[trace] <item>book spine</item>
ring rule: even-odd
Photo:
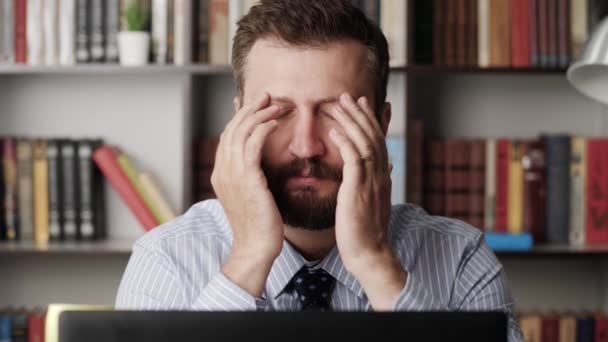
[[[445,211],[445,201],[444,197],[445,189],[445,141],[434,139],[426,142],[425,147],[426,151],[424,155],[429,157],[425,159],[425,173],[426,177],[424,179],[424,195],[423,199],[424,207],[431,215],[444,215]]]
[[[102,62],[105,60],[104,21],[105,16],[104,13],[105,6],[103,0],[90,0],[89,5],[90,15],[89,13],[90,25],[89,35],[90,49],[90,57],[92,62]]]
[[[548,3],[548,11],[549,11],[547,19],[548,19],[548,40],[549,38],[548,46],[549,50],[548,55],[549,55],[548,66],[554,68],[558,66],[558,2],[559,0],[549,0]]]
[[[21,237],[23,240],[32,241],[34,238],[33,214],[34,216],[33,205],[33,171],[32,148],[31,141],[26,139],[20,139],[17,143],[17,165],[18,187],[18,196],[19,222]]]
[[[547,136],[545,141],[547,161],[547,177],[546,225],[547,243],[563,244],[569,241],[569,220],[570,182],[569,169],[571,157],[571,142],[569,136],[564,136],[557,135],[553,136]]]
[[[485,197],[485,191],[486,185],[485,180],[486,168],[486,142],[483,140],[475,140],[470,142],[470,161],[469,194],[469,217],[467,222],[480,229],[484,229]]]
[[[63,188],[62,187],[63,199],[62,203],[63,207],[63,236],[65,240],[76,240],[78,236],[78,232],[79,218],[78,219],[79,208],[77,208],[78,202],[77,198],[78,194],[76,188],[78,172],[77,173],[76,148],[74,141],[66,140],[61,142],[59,146],[62,169],[61,175]]]
[[[441,66],[445,64],[444,60],[445,54],[443,50],[445,45],[444,36],[445,33],[444,28],[445,20],[445,16],[444,0],[434,0],[433,13],[433,64],[437,66]]]
[[[522,161],[524,182],[523,195],[523,226],[524,230],[532,233],[535,242],[544,242],[545,226],[545,205],[546,201],[545,192],[546,185],[545,172],[545,150],[543,142],[539,140],[526,142],[524,147],[525,151]]]
[[[123,172],[127,177],[131,184],[135,189],[139,196],[143,201],[156,220],[157,224],[162,221],[162,216],[159,211],[154,202],[150,196],[145,190],[139,180],[138,172],[135,166],[127,155],[122,153],[117,156],[117,161],[120,167]]]
[[[114,63],[118,62],[119,56],[117,37],[120,29],[120,0],[105,0],[105,61],[108,63]]]
[[[27,342],[43,342],[45,334],[45,315],[42,313],[34,313],[27,316]]]
[[[446,171],[445,175],[446,179],[445,184],[445,215],[449,217],[465,221],[469,220],[469,182],[471,174],[470,165],[470,144],[467,140],[456,139],[446,141]]]
[[[14,38],[15,40],[14,5],[14,1],[2,1],[0,4],[0,64],[11,64],[15,62],[15,45]]]
[[[542,336],[540,342],[552,342],[559,341],[559,317],[556,315],[546,315],[542,317],[541,324],[541,334]]]
[[[582,316],[577,318],[576,327],[576,341],[594,341],[594,336],[595,320],[591,317]]]
[[[497,161],[496,139],[488,139],[486,142],[486,161],[485,184],[485,199],[484,230],[487,232],[491,232],[495,231],[496,192],[496,165]]]
[[[34,142],[33,149],[33,172],[34,194],[34,238],[36,243],[41,244],[47,243],[49,239],[49,207],[48,184],[48,167],[46,147],[46,142],[42,140],[38,140]]]
[[[88,0],[76,0],[76,59],[77,63],[86,63],[91,60],[89,34],[89,23],[90,25],[89,16],[90,12],[89,7],[90,5]]]
[[[571,49],[570,38],[570,0],[558,0],[558,6],[557,21],[558,31],[557,35],[558,45],[557,66],[561,68],[566,68],[570,63],[570,53]]]
[[[495,218],[496,216],[495,229],[498,232],[507,232],[508,223],[507,214],[509,211],[509,179],[510,147],[509,149],[510,142],[506,139],[500,139],[497,143],[496,187],[496,205]]]
[[[479,48],[478,51],[478,61],[479,67],[484,68],[489,67],[490,63],[490,23],[489,18],[490,14],[489,9],[490,4],[489,3],[490,0],[479,0],[478,5],[478,28],[479,26],[478,35]]]
[[[158,225],[156,220],[143,201],[139,196],[127,177],[122,170],[117,162],[115,153],[111,147],[104,146],[97,149],[93,154],[93,159],[109,182],[118,193],[142,225],[146,231],[150,230]]]
[[[548,2],[553,0],[537,0],[538,4],[537,17],[538,32],[539,42],[539,55],[538,66],[545,68],[549,66],[549,49],[549,21],[548,17],[549,13]]]
[[[479,35],[478,33],[479,29],[478,10],[478,0],[468,0],[468,27],[466,43],[467,47],[467,61],[466,65],[472,67],[477,66],[479,62],[478,59],[479,40],[478,39]]]
[[[226,38],[227,40],[227,60],[229,64],[231,62],[232,52],[232,42],[236,34],[238,26],[237,24],[242,15],[243,11],[244,5],[243,1],[239,0],[228,0],[228,34]]]
[[[158,64],[167,64],[167,47],[168,25],[168,0],[153,0],[152,5],[152,40],[154,61]]]
[[[3,165],[0,165],[0,241],[3,241],[7,239],[6,211],[4,208],[4,200],[6,192],[6,185],[4,179],[4,173],[5,171]],[[0,161],[3,154],[3,141],[4,140],[0,139]]]
[[[59,41],[58,33],[59,33],[58,25],[59,5],[58,0],[45,0],[43,3],[43,14],[42,21],[43,19],[44,57],[44,65],[58,65],[59,49],[58,45]]]
[[[207,63],[209,59],[209,53],[208,49],[209,43],[209,39],[208,30],[209,24],[208,17],[209,19],[208,8],[208,1],[202,1],[197,3],[196,12],[197,16],[196,23],[196,61],[200,63]]]
[[[229,62],[228,49],[228,42],[226,38],[228,35],[228,0],[210,0],[209,5],[209,60],[210,64],[220,65],[224,65]]]
[[[587,163],[586,220],[586,242],[589,244],[604,244],[608,242],[608,157],[606,154],[608,147],[608,139],[589,139],[587,143]]]
[[[5,218],[6,239],[10,241],[18,240],[20,236],[19,232],[17,206],[17,170],[16,159],[15,142],[13,138],[8,137],[3,139],[2,149],[3,151],[3,173],[5,188],[3,202],[3,210],[5,210],[4,220]]]
[[[162,224],[174,219],[176,216],[175,212],[171,209],[170,205],[162,195],[158,183],[154,179],[149,173],[143,172],[138,175],[139,182],[144,190],[149,196],[157,209],[160,215],[159,224]]]
[[[444,65],[450,66],[454,66],[456,64],[457,34],[457,5],[456,1],[446,1],[444,5],[445,11],[445,23],[442,27],[444,31],[443,33],[444,41],[444,55],[443,59],[444,61]]]
[[[94,211],[95,225],[95,238],[99,240],[107,238],[107,227],[106,220],[107,216],[105,194],[106,194],[104,176],[100,168],[95,164],[92,157],[88,159],[92,169],[92,206]],[[94,151],[103,146],[103,139],[95,139],[90,141],[90,145]]]
[[[48,176],[49,229],[49,239],[55,241],[62,240],[64,235],[62,213],[63,196],[60,181],[60,176],[62,173],[61,160],[59,154],[59,140],[49,140],[47,143]]]
[[[529,23],[530,21],[529,30],[529,47],[530,57],[529,57],[531,66],[536,67],[540,67],[540,57],[539,34],[539,18],[538,14],[539,4],[539,0],[529,0]]]
[[[406,45],[407,39],[406,35],[407,19],[406,10],[407,12],[407,2],[398,0],[383,0],[380,9],[381,13],[380,18],[380,25],[385,35],[388,42],[390,59],[389,63],[393,67],[405,66],[407,63],[407,50]]]
[[[27,45],[28,47],[27,38],[27,0],[15,0],[14,5],[14,10],[15,14],[14,18],[15,48],[15,63],[20,64],[27,64]]]
[[[586,193],[585,189],[586,171],[586,139],[581,137],[573,137],[571,142],[572,146],[572,151],[570,165],[570,176],[571,180],[570,189],[570,229],[569,240],[570,244],[577,246],[581,246],[585,244],[585,221]]]
[[[576,318],[572,316],[562,316],[560,319],[560,326],[559,331],[560,337],[560,341],[576,341]]]
[[[78,230],[77,234],[79,239],[84,240],[92,240],[96,238],[96,233],[99,229],[97,225],[96,212],[94,208],[94,179],[93,171],[94,165],[92,159],[93,147],[89,141],[82,140],[77,143],[78,176],[78,187],[79,191],[78,198],[79,220]]]
[[[76,31],[75,27],[76,21],[75,13],[76,9],[76,0],[60,0],[59,25],[59,61],[61,65],[67,66],[75,64],[75,57],[74,53],[75,49],[75,41]]]
[[[465,66],[467,63],[467,43],[468,21],[468,0],[456,0],[456,44],[455,55],[456,53],[455,64],[458,66]]]
[[[513,18],[512,27],[512,63],[514,67],[520,67],[525,68],[531,66],[530,55],[531,57],[530,48],[530,7],[529,0],[514,0],[512,3]]]
[[[509,177],[508,200],[509,200],[507,217],[508,221],[508,232],[512,234],[518,234],[523,232],[523,187],[524,183],[523,174],[522,159],[524,151],[524,142],[520,141],[511,141],[510,147]]]
[[[570,0],[570,22],[571,58],[578,59],[580,56],[585,43],[588,38],[588,17],[587,0]]]
[[[490,3],[490,65],[494,67],[509,67],[511,64],[511,11],[510,2],[506,0],[492,0]]]
[[[593,341],[598,341],[605,342],[608,337],[608,319],[606,316],[602,315],[597,315],[595,318],[594,339]]]
[[[27,5],[27,61],[28,65],[37,66],[44,64],[44,51],[43,20],[43,0],[28,0]]]

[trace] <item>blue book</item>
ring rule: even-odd
[[[533,245],[533,239],[531,233],[514,234],[496,233],[488,232],[484,234],[486,241],[490,248],[494,251],[515,251],[513,252],[522,251],[528,251],[532,249]]]
[[[577,319],[576,332],[576,342],[593,342],[595,334],[594,329],[595,331],[595,322],[594,318],[588,317],[581,317]]]
[[[8,342],[12,341],[12,323],[11,316],[6,314],[2,314],[4,315],[0,315],[0,342]]]

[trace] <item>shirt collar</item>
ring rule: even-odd
[[[266,289],[269,298],[276,298],[282,293],[293,277],[307,262],[305,258],[298,253],[289,242],[285,240],[280,255],[275,259],[268,278]],[[321,268],[330,274],[339,282],[349,289],[359,297],[363,298],[365,295],[362,287],[355,277],[345,269],[338,250],[335,245],[330,253],[320,262],[313,268]]]

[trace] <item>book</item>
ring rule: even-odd
[[[104,18],[105,14],[104,12],[105,8],[104,0],[89,0],[89,34],[90,61],[99,63],[105,60],[105,41]]]
[[[478,39],[479,35],[478,34],[479,27],[478,14],[478,4],[479,0],[467,0],[467,14],[466,21],[467,25],[466,30],[466,39],[465,43],[466,47],[466,60],[465,65],[470,67],[474,67],[479,64],[478,57],[479,42]]]
[[[561,0],[549,0],[547,2],[548,16],[547,14],[548,26],[548,67],[555,68],[558,66],[558,2]]]
[[[544,68],[549,67],[549,56],[550,52],[549,41],[549,2],[554,0],[537,0],[538,4],[537,17],[537,30],[538,34],[539,56],[537,67],[541,67]]]
[[[524,152],[524,146],[526,144],[522,141],[514,140],[510,142],[509,150],[510,161],[509,159],[508,200],[508,210],[507,214],[508,228],[508,232],[514,234],[518,234],[523,232],[523,187],[524,183],[523,174],[522,160]]]
[[[62,197],[62,227],[64,240],[76,240],[78,236],[79,216],[80,211],[78,207],[79,202],[78,198],[77,184],[79,184],[78,178],[77,147],[76,142],[69,140],[63,140],[59,142],[59,158],[61,162],[61,173],[59,176],[61,180],[60,184]]]
[[[429,156],[424,161],[425,174],[424,183],[424,195],[423,200],[424,208],[432,215],[443,215],[445,212],[445,202],[444,198],[445,192],[445,163],[446,145],[445,141],[438,139],[433,139],[425,142],[425,156]]]
[[[75,65],[75,52],[76,44],[75,46],[76,30],[76,0],[60,0],[59,3],[60,8],[59,15],[59,64],[64,66]]]
[[[154,217],[157,224],[163,221],[163,217],[152,198],[140,182],[139,177],[139,173],[137,169],[129,157],[124,153],[119,151],[117,155],[117,161],[121,169],[128,179],[136,191],[138,195],[143,201],[147,207]]]
[[[108,63],[114,63],[118,62],[119,56],[117,37],[120,29],[120,0],[104,0],[105,6],[105,61]]]
[[[469,191],[471,171],[470,168],[470,142],[462,139],[450,139],[446,140],[445,161],[445,216],[465,221],[469,219]]]
[[[567,68],[571,60],[571,55],[570,24],[570,0],[557,0],[557,66],[561,68]]]
[[[533,236],[529,233],[523,233],[517,234],[505,233],[485,232],[484,234],[485,240],[489,247],[494,251],[514,252],[521,251],[527,251],[532,249],[533,245]]]
[[[512,56],[512,67],[530,67],[531,65],[530,57],[531,57],[529,40],[530,22],[531,17],[530,12],[530,5],[529,0],[512,0],[511,6],[512,12],[512,21],[511,44],[512,48],[511,52]]]
[[[150,173],[146,172],[138,173],[138,178],[144,191],[148,194],[155,207],[158,211],[160,219],[159,220],[159,224],[165,223],[174,219],[176,215],[169,204],[163,196],[156,180]]]
[[[33,159],[32,142],[28,139],[22,138],[17,141],[16,151],[17,155],[18,196],[18,204],[19,218],[18,218],[21,236],[23,240],[34,241],[34,224],[33,220],[34,216],[33,174]]]
[[[60,141],[57,139],[52,139],[47,141],[46,147],[48,168],[48,197],[49,219],[49,240],[56,241],[62,240],[64,235],[63,218],[63,191],[61,182],[62,166],[62,161],[59,155],[59,145]]]
[[[511,13],[510,2],[507,0],[491,0],[489,3],[490,26],[489,24],[490,58],[490,66],[495,67],[509,67],[511,64]]]
[[[569,240],[569,223],[570,179],[571,141],[569,135],[545,135],[544,140],[546,151],[546,177],[547,185],[546,218],[546,240],[548,243],[561,244],[566,244]]]
[[[157,226],[157,222],[154,216],[147,207],[134,188],[118,163],[114,149],[109,146],[105,145],[96,149],[93,154],[93,159],[111,185],[142,225],[146,232]]]
[[[587,144],[587,162],[586,197],[586,242],[589,244],[603,244],[608,243],[608,157],[606,153],[608,149],[608,139],[602,138],[588,139]]]
[[[77,174],[79,193],[77,197],[78,201],[79,214],[78,239],[85,240],[101,239],[105,237],[105,213],[104,186],[103,177],[99,169],[92,160],[93,151],[102,145],[102,140],[80,140],[77,144],[78,171]]]
[[[27,316],[27,336],[28,334],[27,342],[44,342],[45,324],[46,315],[42,312],[33,312]]]
[[[525,142],[524,147],[524,152],[521,163],[523,168],[523,229],[532,233],[535,242],[543,242],[545,237],[545,217],[546,213],[545,206],[546,200],[545,155],[545,148],[542,140],[533,140]]]
[[[470,141],[470,157],[469,161],[470,165],[469,186],[469,209],[468,207],[469,216],[466,221],[473,226],[483,230],[484,226],[486,184],[485,182],[486,168],[486,140],[477,139]]]
[[[586,224],[585,220],[586,196],[586,165],[587,161],[586,156],[586,139],[582,137],[573,137],[571,142],[572,146],[570,165],[570,199],[569,203],[570,217],[570,224],[569,241],[571,245],[580,246],[584,245],[586,240]]]
[[[445,31],[444,26],[446,21],[445,16],[446,12],[444,7],[447,3],[443,0],[433,0],[433,64],[437,66],[445,65],[445,54],[444,50],[445,44],[445,38],[444,40]],[[386,14],[395,16],[397,13]]]
[[[168,63],[168,44],[167,40],[168,34],[168,14],[169,0],[152,0],[152,43],[153,59],[156,64],[164,64]]]
[[[528,36],[530,57],[529,58],[531,67],[539,67],[541,58],[540,55],[539,19],[538,11],[539,11],[539,0],[529,0],[529,10],[530,20]]]
[[[225,65],[229,63],[230,58],[228,54],[229,49],[228,44],[229,25],[228,20],[228,0],[210,0],[208,7],[209,21],[208,31],[209,39],[209,63],[216,65]]]
[[[576,333],[576,342],[594,342],[595,334],[595,321],[593,317],[583,316],[577,318]]]
[[[245,3],[241,0],[228,0],[227,31],[228,32],[227,39],[227,64],[232,62],[232,43],[237,31],[238,26],[238,22],[244,13],[245,9],[244,10]]]
[[[14,7],[14,1],[1,1],[0,4],[0,64],[11,64],[15,62],[15,40]]]
[[[508,139],[499,139],[497,142],[496,187],[496,191],[495,230],[498,232],[507,232],[508,222],[509,202],[509,179],[510,147],[510,143]]]
[[[599,314],[594,317],[595,319],[594,340],[592,341],[597,342],[604,342],[608,341],[608,317],[603,314]]]
[[[15,54],[15,63],[20,64],[26,64],[28,56],[27,55],[28,44],[27,39],[27,0],[14,0],[14,8],[15,16],[14,14]]]
[[[174,26],[173,31],[174,53],[174,64],[179,65],[184,65],[191,62],[192,53],[190,41],[191,41],[191,33],[192,13],[191,2],[186,0],[174,0]],[[225,45],[226,43],[227,32],[223,38]],[[227,15],[227,7],[226,11],[225,15]]]
[[[209,1],[199,1],[193,3],[194,7],[194,17],[193,19],[195,23],[194,28],[195,32],[193,36],[193,60],[199,63],[207,63],[209,57],[208,50],[209,41],[208,32],[209,20],[208,7]]]
[[[490,0],[479,0],[478,3],[478,63],[479,67],[484,68],[489,67],[490,63],[490,37],[489,33],[490,25],[490,11],[489,13]]]
[[[572,58],[576,59],[580,58],[584,45],[588,38],[589,31],[588,30],[588,19],[587,15],[588,11],[587,6],[587,0],[570,0],[570,31],[571,51],[570,53]]]
[[[541,341],[542,319],[540,315],[536,314],[529,314],[520,318],[520,325],[523,336],[525,341]]]
[[[560,319],[558,315],[550,314],[552,315],[544,315],[541,319],[541,338],[540,342],[557,342],[559,339],[559,333]]]
[[[44,32],[41,18],[43,17],[43,0],[27,0],[27,20],[26,24],[27,30],[27,64],[33,66],[44,65]]]
[[[43,45],[44,47],[44,65],[54,65],[58,64],[59,56],[59,24],[58,20],[59,10],[59,0],[43,0],[43,15],[38,19],[42,19],[43,33],[42,39],[44,39]]]
[[[485,199],[484,228],[485,232],[491,232],[495,231],[496,194],[496,163],[497,158],[496,139],[487,139],[486,144],[486,152],[485,193]]]
[[[577,321],[575,316],[570,315],[564,315],[560,317],[559,330],[559,335],[560,337],[559,342],[576,342],[576,325]]]
[[[75,54],[77,63],[86,63],[91,60],[89,35],[90,27],[90,19],[89,21],[90,12],[89,8],[90,4],[89,0],[76,0],[76,40],[75,38],[76,49]]]
[[[35,140],[33,144],[33,173],[34,195],[34,239],[36,243],[41,244],[47,243],[49,239],[49,208],[48,177],[47,146],[45,140]]]
[[[5,214],[6,212],[3,207],[3,205],[0,205],[0,241],[6,240],[7,231]],[[0,166],[0,204],[3,204],[4,199],[6,191],[5,187],[4,176],[4,168]],[[0,150],[2,152],[3,142],[0,138]],[[1,152],[0,155],[1,157]]]
[[[7,240],[12,241],[18,240],[20,236],[18,220],[17,195],[17,166],[15,141],[14,138],[8,137],[3,139],[2,148],[3,152],[2,155],[4,191],[3,204],[2,209],[4,210],[5,236]]]
[[[380,7],[380,26],[386,37],[389,47],[389,54],[390,58],[389,63],[391,67],[396,67],[405,66],[407,63],[407,33],[406,29],[407,25],[407,15],[408,5],[406,1],[396,0],[382,0]]]
[[[404,174],[406,185],[406,195],[405,199],[408,203],[412,203],[421,206],[423,203],[423,162],[423,153],[424,143],[423,139],[424,129],[422,120],[411,119],[408,124],[406,141],[404,142],[406,150],[404,158],[406,159],[405,166],[405,174]],[[215,151],[213,151],[213,155],[215,155]]]

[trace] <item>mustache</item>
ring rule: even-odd
[[[264,172],[276,180],[285,180],[291,177],[301,176],[304,170],[308,170],[307,174],[308,176],[323,179],[331,179],[340,182],[342,181],[342,169],[338,167],[334,167],[325,162],[318,157],[313,157],[304,159],[297,158],[289,162],[284,165],[272,168],[267,166],[263,166]]]

